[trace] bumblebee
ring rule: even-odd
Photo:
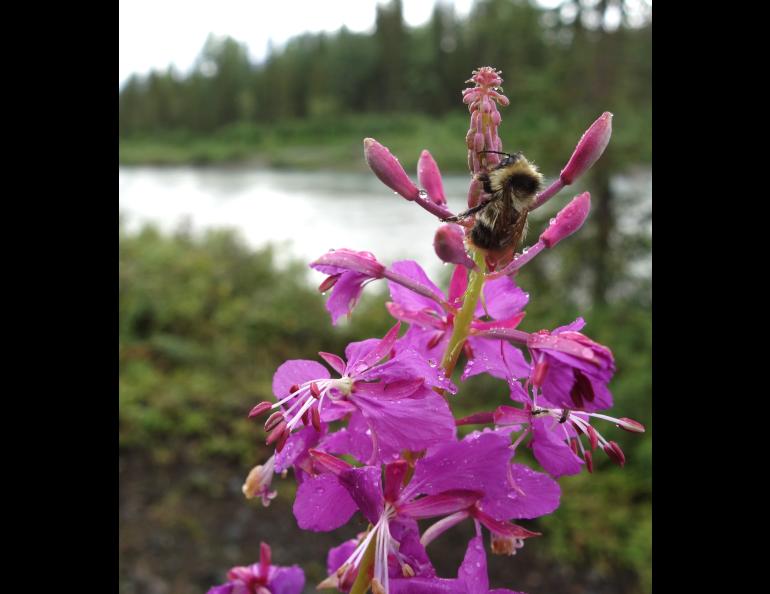
[[[506,156],[497,166],[487,173],[478,174],[476,178],[482,185],[484,191],[489,197],[474,207],[454,217],[447,219],[448,222],[456,222],[475,214],[475,221],[470,233],[470,241],[477,247],[487,251],[497,257],[507,254],[512,254],[526,235],[527,225],[527,213],[542,185],[543,177],[534,164],[530,162],[519,152],[511,154],[494,151],[481,151],[481,153],[494,153]]]

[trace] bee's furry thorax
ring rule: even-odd
[[[476,246],[486,250],[495,252],[515,249],[526,233],[526,214],[542,184],[543,177],[534,164],[530,163],[521,153],[515,153],[506,157],[493,170],[477,176],[478,181],[482,183],[484,191],[489,195],[488,204],[476,214],[474,226],[471,232],[471,240]]]

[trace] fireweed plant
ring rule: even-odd
[[[320,360],[288,360],[275,371],[272,387],[276,401],[259,402],[248,415],[253,419],[266,414],[267,444],[275,447],[274,455],[250,471],[242,490],[247,498],[259,497],[266,507],[275,495],[273,477],[292,468],[298,485],[293,511],[300,529],[329,532],[345,524],[357,513],[368,521],[366,532],[328,551],[328,576],[318,587],[360,594],[513,592],[505,589],[489,590],[485,545],[487,538],[492,553],[512,555],[537,533],[515,523],[552,513],[560,503],[559,477],[593,470],[593,455],[599,449],[621,467],[626,461],[620,446],[600,433],[601,423],[611,423],[631,432],[644,432],[641,423],[600,413],[613,405],[608,385],[616,368],[611,350],[584,335],[582,318],[555,329],[528,333],[518,329],[529,297],[515,282],[516,273],[531,260],[580,228],[590,211],[589,193],[577,195],[554,217],[534,245],[518,254],[492,257],[467,241],[474,219],[439,226],[433,242],[439,259],[455,266],[446,292],[437,286],[414,260],[383,264],[374,255],[343,248],[329,251],[309,265],[327,276],[320,285],[333,323],[352,313],[366,285],[381,279],[387,283],[391,299],[386,305],[396,324],[383,336],[349,344],[343,354],[319,353]],[[510,102],[501,92],[502,79],[492,67],[476,69],[462,94],[471,114],[466,141],[471,178],[467,202],[471,208],[486,198],[476,176],[496,167],[503,149],[498,129],[502,118],[497,108]],[[364,139],[364,157],[375,175],[390,189],[443,221],[451,217],[437,164],[427,150],[422,152],[417,167],[419,187],[412,182],[396,158],[373,138]],[[248,568],[234,568],[229,575],[231,581],[210,593],[297,594],[304,587],[297,568],[271,567],[269,549],[263,545],[261,562]],[[492,410],[455,420],[450,405],[459,390],[451,378],[462,352],[467,360],[459,380],[486,373],[507,383],[510,401]],[[530,210],[536,209],[588,170],[601,155],[610,140],[612,115],[606,112],[588,128],[558,178],[535,198]],[[476,529],[455,577],[438,577],[427,552],[434,540],[460,522],[471,522]],[[545,473],[516,461],[517,450],[526,444]],[[476,425],[480,428],[459,440],[456,429],[461,425]],[[423,532],[416,520],[433,519]]]

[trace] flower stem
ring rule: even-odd
[[[484,273],[486,269],[484,251],[476,250],[473,254],[474,261],[479,269],[471,271],[467,288],[463,300],[463,306],[454,319],[453,332],[442,360],[441,365],[448,377],[450,377],[455,367],[463,346],[469,334],[470,326],[473,319],[476,306],[482,290],[485,279]]]
[[[362,558],[358,568],[358,573],[355,581],[350,591],[350,594],[365,594],[369,588],[371,581],[370,571],[373,565],[375,552],[375,547],[377,539],[375,535],[371,540]]]

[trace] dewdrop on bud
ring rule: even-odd
[[[582,136],[567,164],[561,172],[560,179],[566,185],[570,184],[584,173],[600,158],[609,142],[612,131],[612,119],[613,115],[609,112],[604,112],[589,128]]]
[[[393,156],[389,150],[372,138],[365,138],[364,143],[364,153],[367,163],[376,176],[387,186],[406,199],[412,201],[419,197],[419,190],[410,180],[397,158]]]
[[[558,213],[546,230],[541,235],[539,239],[544,243],[547,248],[551,248],[563,239],[574,233],[582,226],[588,215],[590,208],[590,195],[587,191],[574,198],[562,209]]]
[[[444,224],[438,228],[434,237],[434,247],[436,255],[444,262],[462,265],[470,269],[475,267],[474,263],[468,256],[465,248],[464,239],[464,234],[460,226],[453,224]]]
[[[444,205],[447,203],[444,192],[440,171],[434,159],[428,150],[423,150],[418,161],[418,166],[417,171],[419,183],[425,190],[430,200],[439,205]]]

